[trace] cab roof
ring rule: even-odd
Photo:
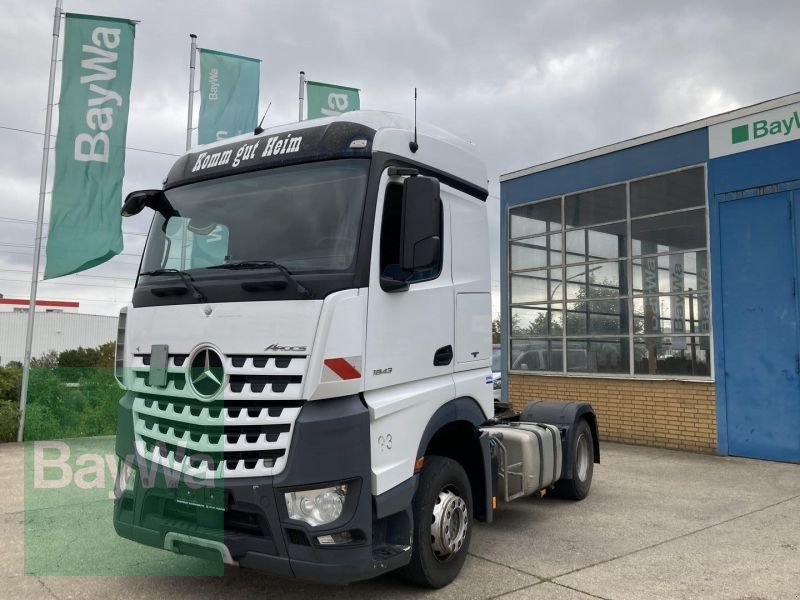
[[[381,111],[354,111],[331,117],[314,119],[271,127],[257,134],[248,133],[193,148],[176,162],[164,183],[167,188],[197,180],[226,175],[236,171],[241,172],[328,158],[361,157],[379,153],[388,153],[415,163],[425,165],[464,181],[485,192],[488,188],[486,169],[474,145],[445,130],[425,122],[417,121],[416,128],[418,151],[412,152],[409,146],[415,135],[415,125],[413,120],[404,115]],[[248,167],[240,168],[235,156],[241,152],[251,161]],[[284,151],[267,155],[270,143]],[[350,145],[357,140],[365,140],[357,149]],[[219,162],[226,158],[230,159],[223,163]]]

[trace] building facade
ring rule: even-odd
[[[38,359],[52,351],[61,352],[80,348],[94,348],[103,344],[116,340],[118,317],[66,312],[41,312],[37,310],[31,356]],[[28,315],[24,312],[0,312],[0,367],[12,362],[23,362],[24,358]]]
[[[796,289],[800,251],[800,94],[796,94],[501,176],[502,238],[502,348],[507,398],[517,409],[533,398],[591,401],[599,415],[602,437],[607,440],[800,462],[800,306]]]

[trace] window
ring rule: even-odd
[[[695,167],[514,207],[509,211],[509,300],[510,369],[515,370],[570,373],[596,373],[661,376],[710,376],[710,308],[704,167]]]
[[[171,189],[165,193],[176,213],[166,219],[160,212],[155,215],[145,250],[142,271],[170,268],[192,271],[193,277],[230,279],[238,291],[240,282],[235,271],[208,268],[241,261],[274,261],[283,265],[294,274],[342,272],[353,268],[360,229],[368,174],[368,164],[365,160],[312,163],[212,179]],[[143,275],[141,281],[146,284],[153,282]]]
[[[408,272],[402,272],[400,266],[401,227],[402,217],[403,186],[397,183],[390,183],[387,187],[385,196],[381,228],[380,253],[380,270],[381,276],[412,283],[436,279],[441,274],[443,255],[443,234],[439,233],[440,245],[437,263],[432,265],[427,269],[414,273],[409,276]],[[443,210],[440,200],[439,205],[439,222],[443,224]]]
[[[224,264],[229,254],[229,230],[227,226],[222,224],[198,222],[195,218],[172,217],[166,224],[165,233],[167,242],[164,248],[164,255],[161,262],[165,268],[180,269],[201,269],[216,265]]]

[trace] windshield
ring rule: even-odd
[[[306,273],[332,273],[353,271],[364,203],[369,162],[364,160],[344,160],[308,164],[205,181],[168,190],[166,196],[175,212],[168,218],[157,212],[150,232],[140,272],[139,285],[163,285],[165,268],[185,272],[202,288],[203,281],[242,277],[238,269],[212,268],[240,263],[273,261],[296,276]],[[265,272],[274,270],[264,265]]]

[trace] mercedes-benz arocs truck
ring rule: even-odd
[[[151,208],[154,213],[132,299],[120,316],[116,375],[125,392],[120,401],[116,451],[120,461],[113,521],[119,535],[148,545],[305,580],[346,584],[400,568],[413,581],[435,588],[452,582],[464,563],[475,521],[491,522],[497,503],[550,490],[578,500],[587,495],[599,453],[596,417],[589,404],[538,401],[511,417],[494,418],[486,170],[472,145],[438,129],[389,113],[364,111],[272,128],[194,149],[177,161],[159,189],[130,193],[122,209],[126,217]]]

